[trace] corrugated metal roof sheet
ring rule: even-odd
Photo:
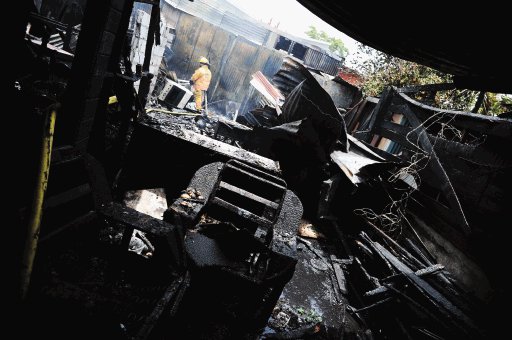
[[[304,64],[308,66],[322,71],[333,76],[337,74],[339,69],[342,65],[342,61],[331,57],[325,53],[311,49],[308,49],[304,57]]]
[[[512,93],[511,78],[510,55],[502,51],[501,47],[510,43],[510,13],[494,3],[483,2],[476,6],[450,6],[435,4],[424,6],[419,10],[413,6],[403,6],[397,11],[399,5],[384,1],[374,2],[370,7],[367,2],[351,1],[298,0],[301,4],[331,25],[362,43],[400,58],[416,62],[458,76],[453,79],[456,83],[460,80],[460,86],[467,86],[476,89],[497,92]],[[475,37],[485,37],[485,48],[475,48]]]
[[[186,0],[164,0],[168,5],[179,10],[200,18],[210,23],[220,27],[231,33],[241,36],[250,41],[259,45],[264,45],[273,29],[255,20],[232,4],[225,0],[196,0],[193,2]],[[307,66],[320,70],[331,75],[336,75],[340,66],[344,62],[340,58],[325,50],[320,51],[311,46],[314,41],[310,39],[300,38],[281,31],[275,31],[279,34],[289,38],[302,44],[308,48],[304,61]]]
[[[201,18],[211,23],[221,27],[235,34],[241,35],[250,40],[259,44],[264,42],[270,31],[255,20],[232,4],[224,0],[197,0],[193,2],[186,0],[165,0],[166,3],[185,12]]]
[[[255,84],[260,86],[259,89],[261,89],[265,91],[272,98],[274,102],[278,102],[280,100],[284,100],[285,98],[278,89],[273,86],[263,74],[259,71],[258,71],[251,76],[254,78],[251,82],[254,81]]]
[[[258,44],[263,44],[270,33],[270,31],[264,28],[257,24],[238,18],[233,14],[229,12],[226,12],[221,21],[220,26],[225,29],[231,32],[242,36],[249,40],[254,42]]]

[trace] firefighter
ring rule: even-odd
[[[209,69],[209,60],[202,56],[199,60],[201,66],[197,69],[195,71],[190,80],[190,84],[193,86],[193,90],[195,101],[196,110],[201,111],[202,109],[202,104],[204,96],[204,92],[208,89],[211,79],[211,72]]]

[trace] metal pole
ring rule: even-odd
[[[36,253],[40,231],[40,226],[42,214],[42,208],[49,176],[55,122],[57,113],[54,107],[45,118],[40,157],[37,182],[35,186],[34,197],[30,213],[27,233],[23,255],[21,273],[21,281],[20,288],[21,300],[25,299],[29,287],[33,264]]]

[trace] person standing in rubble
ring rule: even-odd
[[[193,90],[195,101],[196,110],[201,111],[204,98],[205,92],[208,88],[211,80],[212,75],[209,69],[209,60],[202,56],[199,60],[201,66],[197,69],[195,71],[190,80],[190,84],[193,86]]]

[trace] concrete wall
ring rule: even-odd
[[[431,220],[428,225],[422,218],[415,214],[411,214],[413,218],[412,220],[416,230],[424,242],[428,250],[436,257],[437,263],[444,265],[449,272],[455,277],[461,286],[468,292],[473,294],[484,301],[490,300],[492,291],[490,283],[487,276],[479,265],[465,254],[439,233],[433,229]]]

